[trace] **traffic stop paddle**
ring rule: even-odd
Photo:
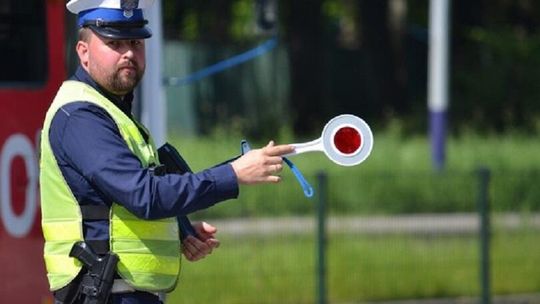
[[[290,144],[296,148],[294,152],[284,155],[283,160],[288,165],[303,189],[305,196],[309,198],[313,196],[314,192],[312,187],[304,177],[300,171],[287,157],[309,152],[320,151],[325,153],[327,157],[335,163],[342,166],[352,166],[357,165],[364,161],[370,154],[373,146],[373,135],[369,127],[365,121],[355,115],[347,114],[343,114],[333,118],[325,125],[320,138],[309,142]],[[246,141],[243,141],[242,151],[244,151],[245,146],[249,147]]]
[[[335,163],[342,166],[352,166],[360,164],[370,155],[373,145],[373,135],[370,128],[365,121],[358,117],[350,114],[343,114],[333,118],[325,125],[320,138],[314,140],[309,142],[292,144],[295,148],[294,152],[284,156],[291,156],[303,153],[317,151],[321,151],[325,153],[327,157]]]

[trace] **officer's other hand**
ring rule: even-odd
[[[278,175],[281,171],[283,167],[283,160],[281,156],[290,153],[294,151],[294,147],[290,145],[275,145],[273,141],[270,141],[266,146],[260,149],[255,149],[248,152],[241,157],[231,163],[240,184],[274,183],[278,182],[282,179]]]
[[[197,234],[196,236],[190,235],[186,237],[182,243],[182,252],[186,258],[190,261],[196,261],[201,259],[212,253],[213,249],[218,248],[220,244],[219,240],[215,238],[215,233],[217,232],[217,228],[205,222],[195,222],[193,226]]]

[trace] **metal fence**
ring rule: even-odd
[[[249,196],[266,205],[288,198],[289,210],[286,214],[270,214],[263,209],[255,209],[246,202],[232,202],[216,208],[229,209],[226,217],[207,220],[218,227],[222,246],[203,261],[185,264],[179,288],[168,298],[170,303],[540,303],[540,241],[540,214],[516,203],[513,211],[510,203],[491,206],[495,185],[501,187],[501,173],[493,173],[484,168],[475,172],[455,173],[437,177],[429,173],[417,173],[412,175],[419,187],[433,186],[436,190],[432,197],[441,203],[432,203],[434,211],[419,208],[422,212],[394,212],[392,208],[385,213],[374,207],[357,211],[348,211],[336,201],[342,199],[347,206],[345,191],[362,193],[359,180],[356,187],[349,185],[350,177],[319,174],[310,178],[316,182],[317,197],[310,201],[281,192],[279,187],[256,191],[262,196]],[[371,176],[370,189],[376,192],[379,183],[386,186],[386,191],[397,191],[412,202],[406,202],[412,206],[423,202],[414,202],[415,194],[398,185],[397,176],[377,175]],[[466,201],[451,212],[439,207],[454,200],[457,191],[462,191],[459,197]],[[523,173],[504,174],[509,183],[523,178]],[[376,199],[368,195],[358,195],[358,203],[369,204],[365,200]],[[392,205],[393,202],[378,199],[380,204]],[[425,189],[417,197],[426,197]],[[526,192],[517,196],[530,197]],[[201,217],[213,215],[204,212]],[[535,188],[522,187],[528,191]]]

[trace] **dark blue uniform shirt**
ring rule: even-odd
[[[78,101],[66,105],[59,109],[52,121],[49,135],[51,147],[62,173],[79,204],[84,205],[110,205],[115,202],[123,206],[137,216],[144,219],[155,219],[185,215],[238,196],[238,186],[236,176],[230,163],[192,174],[170,174],[162,176],[155,176],[147,168],[143,168],[139,160],[130,150],[120,134],[117,126],[105,110],[89,102]],[[84,69],[79,67],[72,79],[83,82],[93,87],[119,107],[125,113],[131,117],[131,103],[134,95],[129,94],[122,98],[109,94],[93,81]],[[82,223],[85,240],[107,240],[109,236],[109,222],[102,220],[87,220]]]

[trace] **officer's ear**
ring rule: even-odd
[[[76,51],[78,55],[80,62],[81,66],[86,69],[88,68],[89,60],[89,49],[88,42],[80,40],[79,40],[76,45]]]
[[[83,27],[79,29],[78,36],[78,41],[76,47],[76,51],[79,57],[81,65],[86,69],[88,66],[88,58],[89,44],[92,38],[92,30],[86,27]]]

